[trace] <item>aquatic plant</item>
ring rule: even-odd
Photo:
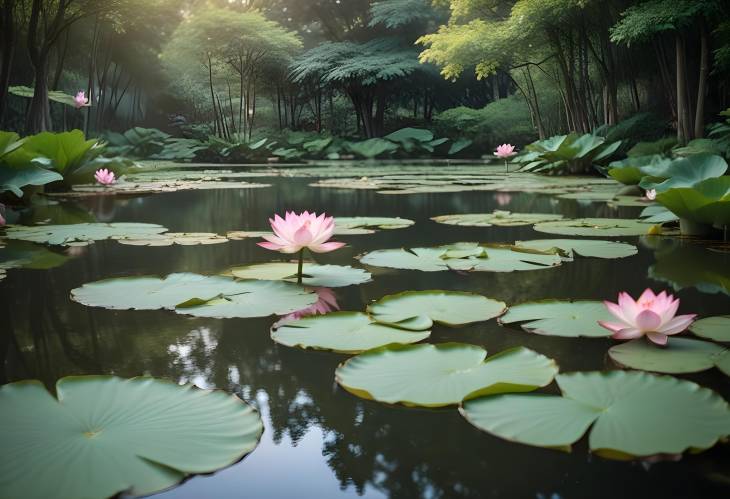
[[[515,151],[515,146],[508,144],[503,144],[498,146],[494,154],[498,158],[505,160],[505,167],[508,172],[508,159],[517,154]]]
[[[613,332],[612,338],[623,340],[634,339],[645,336],[655,344],[663,346],[667,344],[669,335],[675,335],[687,329],[697,314],[688,314],[675,317],[680,301],[664,291],[657,295],[648,287],[636,301],[626,291],[618,294],[618,303],[603,301],[611,314],[621,321],[620,323],[601,321],[597,321],[601,326]]]
[[[106,185],[110,185],[116,183],[116,178],[114,172],[107,169],[100,169],[95,172],[94,178],[99,184]]]
[[[84,107],[89,107],[90,103],[89,99],[85,96],[85,91],[79,91],[74,98],[74,106],[78,109],[80,109]]]

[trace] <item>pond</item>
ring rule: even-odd
[[[162,498],[306,497],[427,498],[527,497],[542,498],[615,497],[723,497],[730,492],[730,449],[725,444],[675,462],[614,461],[590,454],[585,437],[569,453],[508,442],[474,428],[453,407],[438,409],[411,408],[361,399],[342,389],[334,380],[334,371],[349,355],[285,347],[272,342],[269,331],[276,318],[212,319],[191,317],[164,310],[124,311],[87,307],[69,299],[70,290],[96,280],[134,275],[165,275],[176,272],[215,274],[238,265],[284,260],[283,256],[257,247],[255,237],[221,244],[195,246],[137,247],[106,241],[66,250],[71,256],[65,264],[48,270],[12,269],[0,284],[2,324],[0,339],[4,361],[0,384],[23,379],[40,379],[51,389],[59,377],[77,374],[112,374],[129,378],[143,374],[230,391],[260,410],[266,430],[258,447],[242,461],[215,474],[195,477],[158,496]],[[389,195],[370,190],[315,188],[316,177],[255,177],[272,187],[255,189],[192,190],[135,197],[94,196],[64,203],[51,212],[57,224],[73,210],[90,210],[99,222],[139,222],[163,225],[173,232],[265,231],[269,216],[286,210],[327,212],[338,217],[361,216],[402,217],[416,222],[411,227],[334,238],[348,243],[344,249],[315,257],[318,263],[364,267],[355,257],[378,249],[428,247],[464,241],[491,243],[561,237],[535,231],[531,225],[512,227],[469,227],[434,223],[432,216],[463,213],[487,213],[497,209],[523,213],[556,213],[568,217],[638,217],[641,207],[612,207],[604,202],[589,202],[534,193],[454,192]],[[708,253],[686,242],[667,249],[643,237],[602,238],[636,244],[638,255],[613,259],[575,257],[573,262],[545,269],[515,272],[427,272],[370,267],[372,282],[332,289],[340,311],[361,311],[374,300],[401,291],[439,289],[475,292],[511,305],[534,300],[563,299],[613,300],[621,290],[637,296],[646,288],[672,291],[672,282],[680,287],[681,312],[710,316],[728,313],[728,253]],[[556,360],[562,372],[618,369],[606,352],[616,342],[608,338],[567,338],[530,334],[514,325],[501,326],[494,319],[457,328],[434,325],[429,343],[462,342],[482,346],[492,354],[522,345]],[[729,378],[715,368],[702,373],[681,376],[730,398]],[[696,273],[684,278],[672,275],[679,263]],[[445,172],[445,167],[434,167],[433,175]],[[542,392],[559,393],[554,384]]]

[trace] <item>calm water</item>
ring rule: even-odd
[[[88,282],[111,277],[178,272],[214,273],[235,265],[276,260],[278,255],[256,247],[254,239],[213,246],[141,248],[105,241],[83,248],[63,266],[48,271],[12,270],[0,285],[0,353],[3,359],[0,383],[27,378],[42,379],[49,387],[64,375],[108,373],[128,377],[145,374],[232,391],[261,410],[266,429],[259,447],[241,462],[214,475],[194,478],[158,497],[169,498],[337,498],[341,497],[394,498],[476,498],[491,497],[563,499],[594,497],[728,497],[730,493],[730,448],[724,446],[674,462],[651,464],[610,461],[591,456],[582,440],[570,454],[508,443],[472,428],[454,409],[424,410],[393,407],[358,399],[335,385],[332,372],[347,356],[291,349],[272,343],[268,331],[275,318],[236,320],[195,319],[164,311],[114,311],[84,307],[69,300],[69,290]],[[171,231],[219,232],[264,229],[269,215],[286,210],[324,210],[337,216],[401,216],[418,222],[412,228],[344,238],[351,246],[332,254],[316,257],[320,263],[358,265],[353,256],[379,248],[428,246],[461,241],[503,242],[548,237],[529,228],[475,228],[440,225],[428,220],[434,215],[491,211],[496,208],[522,212],[558,212],[568,216],[636,216],[639,208],[610,209],[604,204],[581,205],[577,202],[527,194],[513,194],[508,205],[499,207],[492,193],[435,194],[388,196],[369,191],[326,190],[306,187],[312,179],[272,179],[270,189],[179,192],[124,200],[93,198],[80,203],[101,221],[161,223]],[[362,310],[372,299],[403,290],[442,289],[474,291],[511,304],[545,298],[613,299],[621,289],[638,295],[646,286],[664,290],[667,285],[648,277],[648,269],[656,260],[655,251],[641,244],[638,256],[617,260],[582,259],[552,269],[501,274],[479,273],[468,275],[373,269],[374,282],[335,290],[341,310]],[[483,345],[492,353],[521,344],[558,360],[562,371],[614,369],[606,354],[612,340],[541,337],[498,325],[494,320],[459,329],[435,327],[431,342],[458,341]],[[730,312],[728,295],[681,290],[682,311],[713,315]],[[687,377],[730,397],[728,378],[714,371]],[[704,252],[689,248],[671,263],[704,266]],[[728,269],[729,255],[713,254],[715,267]],[[617,238],[636,244],[639,238]]]

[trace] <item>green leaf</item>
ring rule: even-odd
[[[473,141],[469,139],[461,138],[455,141],[451,146],[447,154],[450,156],[458,153],[472,145]]]
[[[7,239],[14,239],[52,245],[73,246],[90,244],[95,241],[110,239],[118,239],[126,237],[138,238],[163,233],[168,229],[159,225],[140,223],[80,223],[82,224],[33,226],[17,226],[9,227],[6,232]]]
[[[76,103],[74,99],[74,96],[60,91],[48,91],[48,97],[50,101],[57,102],[71,107],[75,107]],[[12,86],[7,89],[9,93],[16,96],[26,98],[33,98],[35,92],[33,88],[25,86]]]
[[[431,331],[409,331],[377,323],[366,314],[359,312],[334,312],[324,315],[302,318],[292,321],[288,321],[271,329],[271,337],[277,343],[291,347],[308,348],[353,354],[394,343],[401,344],[415,343],[429,337]]]
[[[516,246],[547,252],[558,252],[567,261],[572,261],[574,257],[574,253],[584,257],[588,257],[609,259],[629,257],[637,254],[638,250],[636,246],[626,243],[614,241],[583,239],[538,239],[540,240],[522,241],[515,242]]]
[[[83,132],[79,130],[72,131],[59,133],[45,132],[26,138],[23,146],[4,156],[3,161],[12,168],[21,169],[30,166],[35,158],[48,158],[51,168],[64,176],[72,174],[103,152],[103,147],[96,139],[86,140]]]
[[[444,215],[430,218],[436,222],[451,225],[485,227],[494,226],[516,226],[529,225],[542,222],[560,220],[564,217],[559,214],[527,213],[513,213],[508,211],[496,210],[492,213],[476,214],[466,214]]]
[[[727,364],[730,351],[714,343],[692,339],[671,337],[665,347],[657,347],[643,338],[636,339],[613,347],[609,350],[609,356],[620,365],[630,368],[669,374],[677,374],[701,372],[716,366],[722,368],[723,363]],[[730,376],[730,369],[724,373]]]
[[[691,187],[672,188],[658,194],[656,200],[681,219],[685,219],[700,224],[715,225],[719,227],[730,225],[730,175],[716,178],[711,178],[695,184]]]
[[[661,224],[669,222],[677,221],[678,217],[673,213],[663,206],[659,205],[651,205],[644,209],[639,216],[645,223]]]
[[[367,310],[374,320],[378,322],[409,330],[424,330],[429,329],[433,326],[434,322],[452,327],[489,320],[502,314],[506,309],[506,303],[475,294],[466,292],[435,290],[428,291],[408,291],[384,297],[368,306]]]
[[[599,325],[598,320],[609,321],[614,319],[602,302],[594,301],[576,301],[542,300],[544,301],[529,302],[510,307],[507,313],[498,320],[503,324],[509,324],[524,322],[521,326],[527,332],[543,335],[562,337],[609,337],[612,333]]]
[[[75,376],[60,379],[56,385],[57,400],[37,381],[22,381],[0,386],[0,437],[4,451],[0,457],[0,488],[6,497],[76,499],[83,497],[102,499],[126,492],[136,496],[153,494],[178,484],[190,474],[210,473],[235,463],[257,446],[263,427],[259,413],[239,399],[222,391],[209,391],[152,378],[123,379],[111,376]]]
[[[416,224],[411,220],[398,217],[335,217],[335,235],[353,235],[374,233],[376,229],[381,229],[385,230],[406,228]]]
[[[308,286],[325,287],[340,287],[362,284],[371,281],[371,274],[364,270],[348,266],[326,265],[321,265],[305,262],[303,268],[303,284]],[[270,263],[254,264],[232,268],[229,272],[233,276],[242,279],[251,279],[275,281],[282,280],[297,282],[298,263],[276,262]]]
[[[228,242],[228,238],[212,233],[166,233],[160,234],[151,234],[140,237],[136,236],[117,238],[118,242],[125,245],[135,246],[164,247],[175,245],[189,246],[196,245],[206,245],[219,244]]]
[[[6,155],[21,147],[25,141],[20,138],[18,134],[14,132],[0,131],[0,160]],[[2,165],[1,161],[0,165]]]
[[[373,138],[361,142],[349,143],[348,147],[351,151],[359,156],[370,159],[397,151],[399,146],[387,140],[379,138]]]
[[[665,168],[661,169],[661,176],[667,180],[658,179],[656,174],[649,169],[645,169],[650,176],[646,178],[640,183],[641,187],[647,190],[654,189],[657,193],[661,193],[673,188],[678,188],[691,187],[704,180],[722,176],[727,170],[728,166],[726,162],[722,157],[714,155],[702,154],[674,160]]]
[[[698,320],[692,324],[689,328],[693,333],[700,337],[716,341],[725,342],[730,342],[730,316],[721,316],[709,317]]]
[[[494,435],[514,442],[545,447],[565,448],[579,440],[592,424],[589,440],[591,450],[607,457],[648,456],[659,454],[677,454],[689,450],[708,449],[730,433],[730,410],[727,403],[716,393],[693,383],[666,376],[658,376],[640,372],[612,371],[562,374],[555,378],[562,391],[562,397],[547,395],[503,395],[472,400],[464,403],[461,412],[475,426]]]
[[[647,235],[653,226],[638,220],[626,219],[596,218],[585,218],[560,221],[539,223],[534,226],[534,229],[539,232],[564,235],[597,237],[602,236],[614,237]]]
[[[0,164],[0,192],[9,191],[18,197],[23,197],[23,192],[21,189],[29,185],[40,186],[64,179],[60,174],[33,165],[20,169],[8,168]]]
[[[460,343],[444,343],[433,345],[391,345],[366,352],[350,359],[338,367],[335,374],[337,382],[344,388],[357,396],[391,404],[400,403],[409,406],[438,407],[458,404],[463,400],[487,394],[530,391],[550,383],[559,370],[554,361],[529,349],[520,347],[504,351],[485,360],[487,352],[479,346]]]
[[[432,141],[434,137],[433,133],[429,130],[416,128],[403,128],[387,135],[384,138],[393,142],[403,142],[414,141],[423,143]]]

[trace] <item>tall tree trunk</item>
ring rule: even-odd
[[[58,47],[58,56],[54,74],[53,82],[51,88],[53,90],[58,90],[58,89],[64,66],[68,48],[68,43],[70,34],[70,30],[67,30],[63,41],[62,46]]]
[[[35,76],[34,91],[34,95],[31,101],[26,123],[26,132],[29,134],[35,134],[53,129],[51,120],[50,109],[50,102],[48,96],[49,91],[48,86],[47,63],[46,59],[41,58],[35,60],[33,64]]]
[[[701,20],[700,33],[701,49],[698,88],[695,119],[694,126],[694,138],[702,138],[704,134],[704,125],[705,103],[707,91],[707,83],[709,72],[709,37],[706,24],[704,20]]]
[[[677,107],[678,120],[677,121],[677,138],[680,144],[685,144],[691,137],[689,114],[689,106],[687,100],[686,75],[686,58],[684,38],[678,32],[675,37],[676,55],[676,75]]]
[[[0,126],[2,126],[5,110],[7,105],[8,91],[15,48],[14,12],[14,8],[16,0],[4,0],[2,10],[0,13],[0,32],[2,32],[0,40]]]

